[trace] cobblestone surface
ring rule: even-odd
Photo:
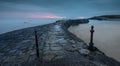
[[[97,51],[93,53],[90,52],[87,48],[87,46],[82,40],[78,41],[71,38],[65,31],[62,27],[62,24],[64,23],[57,22],[59,23],[47,24],[49,25],[38,26],[33,29],[34,28],[28,28],[11,32],[4,34],[0,35],[0,66],[57,66],[93,66],[107,66],[106,63],[101,62],[102,59],[98,61],[98,60],[93,62],[93,61],[89,59],[94,57],[93,56],[94,54],[95,58],[97,56],[104,56],[101,52]],[[34,29],[38,30],[37,31],[38,38],[39,42],[39,50],[40,58],[37,58],[36,55],[35,46]],[[96,56],[95,55],[96,53]],[[98,54],[100,55],[97,55]]]

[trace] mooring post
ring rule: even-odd
[[[39,57],[39,51],[38,40],[37,35],[37,31],[35,29],[35,38],[36,50],[36,56]]]
[[[94,46],[93,39],[94,27],[92,24],[90,32],[91,33],[90,38],[89,48],[90,50],[94,50],[94,48],[93,44]]]

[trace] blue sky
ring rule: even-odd
[[[0,0],[0,18],[39,18],[43,19],[44,18],[48,18],[46,19],[50,18],[54,19],[55,18],[59,19],[64,18],[72,18],[85,17],[89,17],[98,15],[109,14],[120,14],[120,7],[119,9],[120,0]]]

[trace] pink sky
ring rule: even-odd
[[[45,18],[50,19],[48,18],[53,19],[57,19],[55,18],[60,19],[58,18],[62,19],[60,18],[66,18],[64,16],[60,16],[52,13],[28,13],[14,12],[9,13],[7,12],[2,12],[4,13],[0,13],[2,16],[0,16],[6,18],[6,17],[10,18],[8,17],[13,18]]]
[[[56,15],[54,14],[30,14],[30,15],[26,17],[31,18],[64,18],[66,17]]]

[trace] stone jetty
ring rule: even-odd
[[[108,57],[102,52],[97,49],[94,51],[92,51],[88,50],[88,47],[86,43],[85,42],[74,35],[67,30],[70,26],[73,26],[84,23],[86,23],[90,22],[86,19],[82,19],[84,20],[61,20],[57,21],[54,23],[44,25],[40,26],[32,27],[23,29],[10,32],[6,33],[0,35],[0,66],[119,66],[120,64],[120,63],[113,59],[109,57]],[[38,31],[37,32],[37,35],[39,47],[39,57],[36,56],[36,50],[35,41],[34,30]]]

